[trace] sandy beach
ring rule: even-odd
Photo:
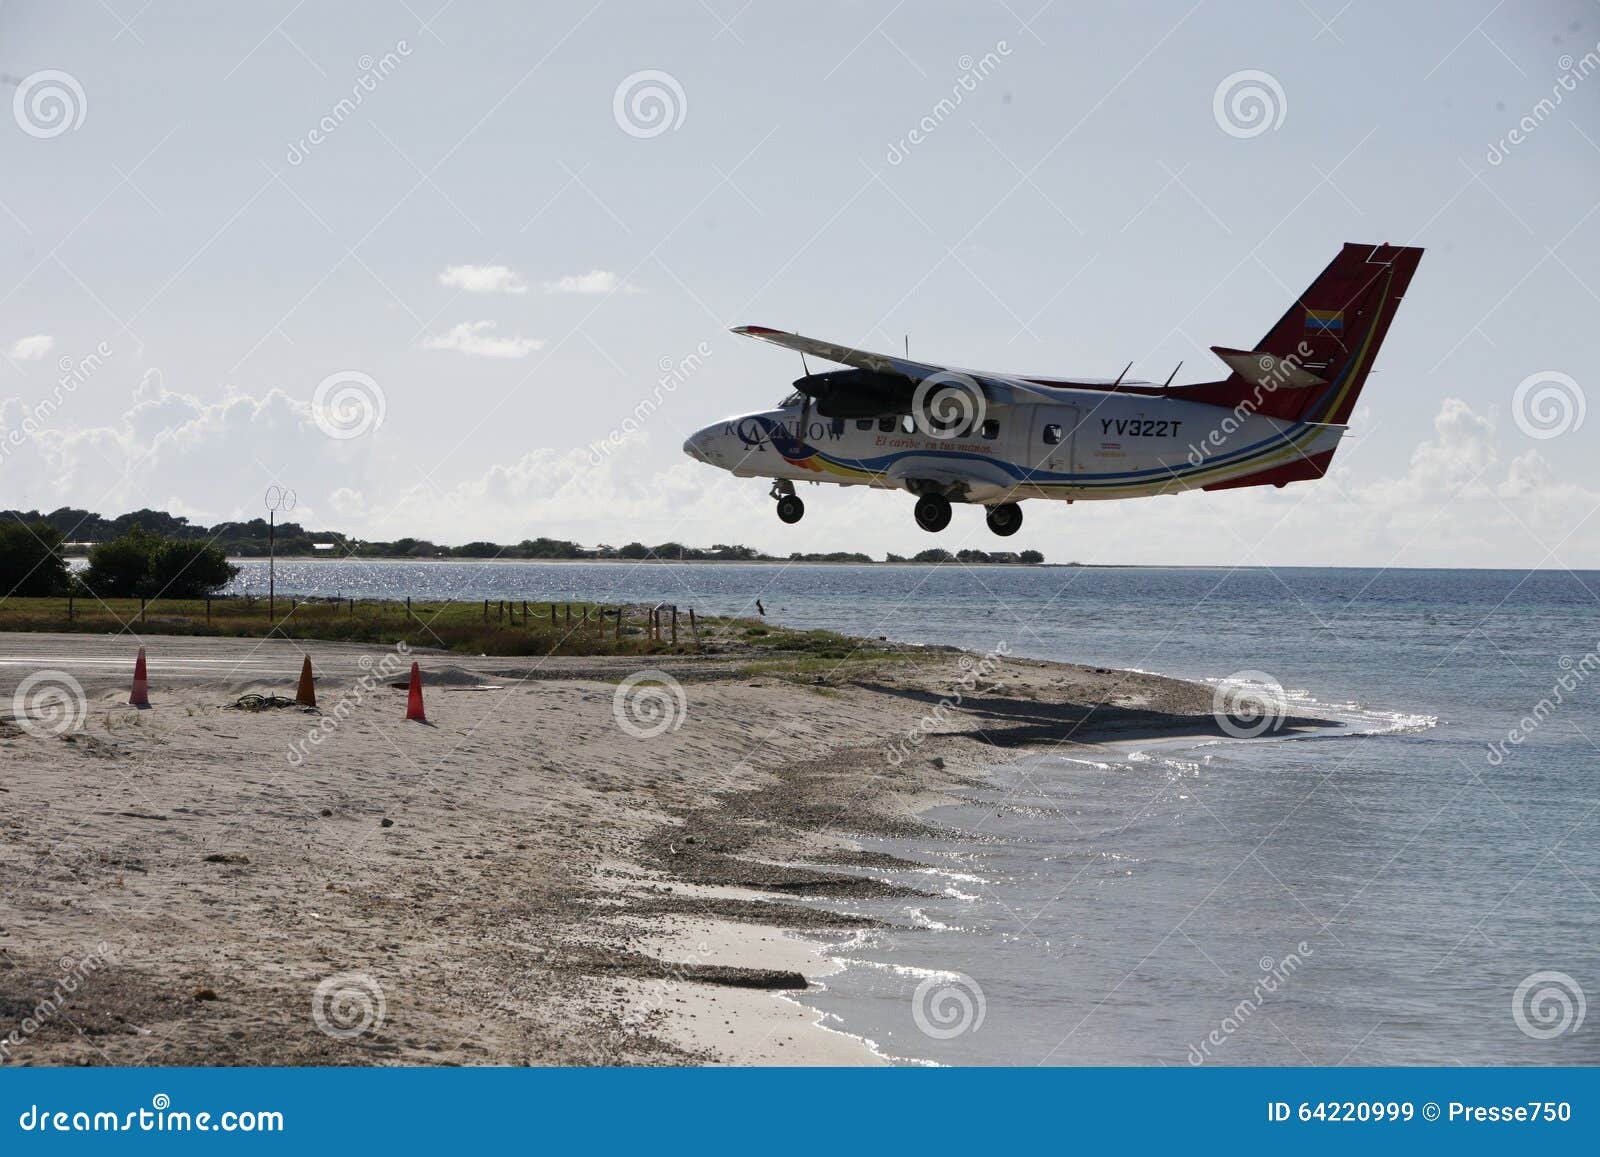
[[[84,690],[83,714],[58,735],[43,717],[0,715],[0,1055],[10,1064],[446,1064],[873,1063],[871,1051],[784,997],[831,967],[794,929],[849,928],[853,919],[805,901],[895,894],[858,837],[922,832],[926,807],[958,798],[987,768],[1049,745],[1214,731],[1211,688],[1150,675],[937,650],[834,670],[736,656],[515,660],[283,641],[149,637],[152,709],[127,707],[134,641],[90,636],[0,636],[0,707],[39,669],[67,670]],[[303,652],[316,664],[319,708],[240,709],[242,695],[292,696]],[[425,674],[428,723],[406,723],[400,681],[414,656]]]

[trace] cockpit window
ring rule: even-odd
[[[787,409],[799,407],[804,400],[804,396],[799,390],[792,391],[781,400],[777,406],[781,409]]]

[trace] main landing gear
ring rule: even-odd
[[[952,516],[952,506],[948,498],[938,493],[926,493],[918,498],[914,510],[916,522],[923,530],[934,533],[944,530],[950,523]],[[1021,507],[1017,502],[1007,502],[988,507],[986,517],[988,527],[996,535],[1006,537],[1013,535],[1020,529],[1023,519]]]
[[[1009,536],[1015,534],[1021,527],[1023,518],[1020,504],[1013,502],[1007,502],[988,508],[986,519],[989,529],[998,536]]]
[[[952,509],[949,500],[940,494],[929,493],[921,496],[915,505],[914,514],[917,524],[925,531],[936,533],[946,528],[951,521]]]
[[[800,521],[804,514],[804,505],[801,499],[795,494],[792,481],[781,479],[775,480],[770,495],[775,498],[778,517],[785,524],[794,524]]]

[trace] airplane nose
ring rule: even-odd
[[[686,439],[682,448],[684,453],[690,457],[702,462],[706,461],[706,455],[699,442],[700,434],[695,434]]]

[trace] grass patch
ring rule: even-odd
[[[670,613],[662,613],[659,640],[649,629],[648,608],[572,602],[487,602],[277,599],[270,615],[268,601],[254,597],[147,601],[134,598],[101,600],[14,597],[0,602],[0,630],[155,634],[258,638],[267,636],[439,648],[466,653],[502,656],[654,653],[673,650]],[[695,640],[684,612],[679,615],[677,650],[691,649]]]
[[[796,630],[753,619],[697,616],[692,628],[687,608],[680,608],[674,641],[670,609],[660,611],[658,633],[651,629],[650,607],[579,602],[496,601],[310,600],[279,598],[270,616],[267,600],[254,597],[141,601],[137,598],[101,600],[14,597],[0,601],[0,631],[119,633],[320,640],[424,647],[495,656],[701,654],[752,657],[751,673],[817,675],[860,663],[907,660],[930,651],[817,630]]]

